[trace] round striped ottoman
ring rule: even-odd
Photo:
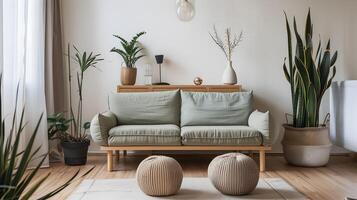
[[[176,194],[180,188],[182,183],[183,175],[182,169],[179,163],[174,159],[169,157],[163,156],[150,156],[142,161],[139,165],[136,174],[136,179],[139,186],[142,191],[146,194],[152,196],[166,196]]]
[[[251,192],[255,189],[259,179],[259,173],[258,168],[254,160],[247,156],[243,154],[237,153],[229,153],[222,155],[218,156],[211,161],[208,168],[208,176],[215,188],[224,194],[233,195],[242,195],[247,194]]]

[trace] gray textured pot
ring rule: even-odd
[[[282,142],[284,154],[284,156],[288,163],[293,165],[307,167],[317,167],[324,166],[328,163],[331,149],[332,145],[330,141],[329,134],[329,129],[326,127],[320,127],[298,128],[292,127],[288,125],[284,125],[285,132],[284,137]]]

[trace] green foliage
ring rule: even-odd
[[[138,46],[138,41],[139,37],[147,33],[145,32],[140,32],[134,36],[130,42],[121,37],[117,35],[112,35],[115,37],[119,39],[122,47],[122,49],[121,49],[114,47],[112,48],[110,52],[115,52],[119,54],[123,59],[126,66],[126,67],[133,68],[135,67],[135,63],[141,58],[145,56],[143,55],[139,55],[139,53],[144,49]]]
[[[12,120],[8,134],[5,128],[6,125],[2,115],[2,95],[0,90],[0,119],[2,120],[0,124],[0,200],[16,200],[18,199],[25,200],[29,199],[44,182],[49,177],[49,173],[39,178],[34,183],[32,181],[45,160],[48,154],[37,156],[42,146],[34,147],[35,139],[42,119],[42,115],[40,116],[32,133],[28,132],[30,137],[24,149],[20,149],[21,137],[24,133],[24,128],[26,127],[26,123],[24,123],[24,116],[25,108],[22,109],[20,118],[18,120],[17,115],[18,112],[17,107],[19,89],[17,89],[16,95],[15,108],[12,114]],[[64,189],[75,180],[79,173],[79,169],[71,178],[57,188],[39,198],[40,200],[49,199]],[[31,170],[27,170],[30,164],[34,159],[38,159],[39,161],[37,165]],[[87,175],[94,168],[92,168],[80,177]],[[0,88],[2,88],[1,85],[1,79],[0,82]]]
[[[331,57],[330,40],[328,42],[325,49],[323,51],[321,44],[321,40],[319,40],[318,47],[314,56],[313,41],[313,26],[311,20],[311,15],[309,10],[306,21],[304,42],[303,40],[298,32],[295,17],[293,23],[293,34],[296,39],[296,44],[295,55],[293,55],[292,48],[292,35],[288,19],[286,13],[285,14],[288,43],[288,66],[284,63],[283,68],[285,76],[290,85],[293,109],[293,127],[319,127],[319,114],[322,98],[326,91],[331,85],[333,79],[336,73],[335,63],[337,59],[337,50]]]
[[[68,130],[70,126],[72,119],[67,119],[64,115],[64,113],[56,113],[58,114],[50,115],[47,117],[48,129],[48,136],[50,140],[59,139],[62,141],[66,140],[70,140],[67,138],[71,136],[68,134]]]
[[[74,46],[75,52],[73,59],[77,63],[79,67],[79,71],[77,71],[76,76],[78,95],[77,114],[75,115],[72,104],[72,90],[71,86],[72,77],[70,57],[71,57],[70,45],[68,45],[68,67],[69,75],[68,79],[69,83],[69,92],[70,96],[69,101],[70,106],[71,130],[65,139],[65,140],[75,142],[89,142],[86,132],[89,128],[88,123],[90,122],[83,122],[83,92],[84,76],[86,71],[90,68],[96,68],[97,63],[104,59],[99,58],[101,54],[95,54],[91,51],[88,55],[87,51],[81,52]]]

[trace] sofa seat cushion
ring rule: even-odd
[[[181,133],[182,141],[183,145],[260,145],[262,142],[261,135],[259,131],[253,128],[246,126],[186,126],[181,128]]]
[[[115,146],[146,145],[181,145],[180,128],[176,125],[168,124],[163,125],[123,125],[117,126],[113,128],[109,131],[108,146]]]

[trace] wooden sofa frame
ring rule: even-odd
[[[101,150],[106,151],[107,153],[107,167],[108,171],[113,171],[113,159],[114,151],[124,151],[124,156],[127,150],[139,151],[144,150],[155,151],[153,150],[162,151],[255,151],[259,152],[260,173],[265,171],[265,152],[271,150],[271,146],[264,146],[262,145],[256,146],[203,146],[199,145],[195,146],[180,146],[173,146],[101,146]],[[192,85],[145,85],[123,86],[119,85],[117,88],[117,92],[146,92],[159,91],[176,90],[180,89],[184,91],[205,92],[240,92],[242,87],[239,85],[198,85],[200,86]],[[117,153],[116,156],[120,156]]]

